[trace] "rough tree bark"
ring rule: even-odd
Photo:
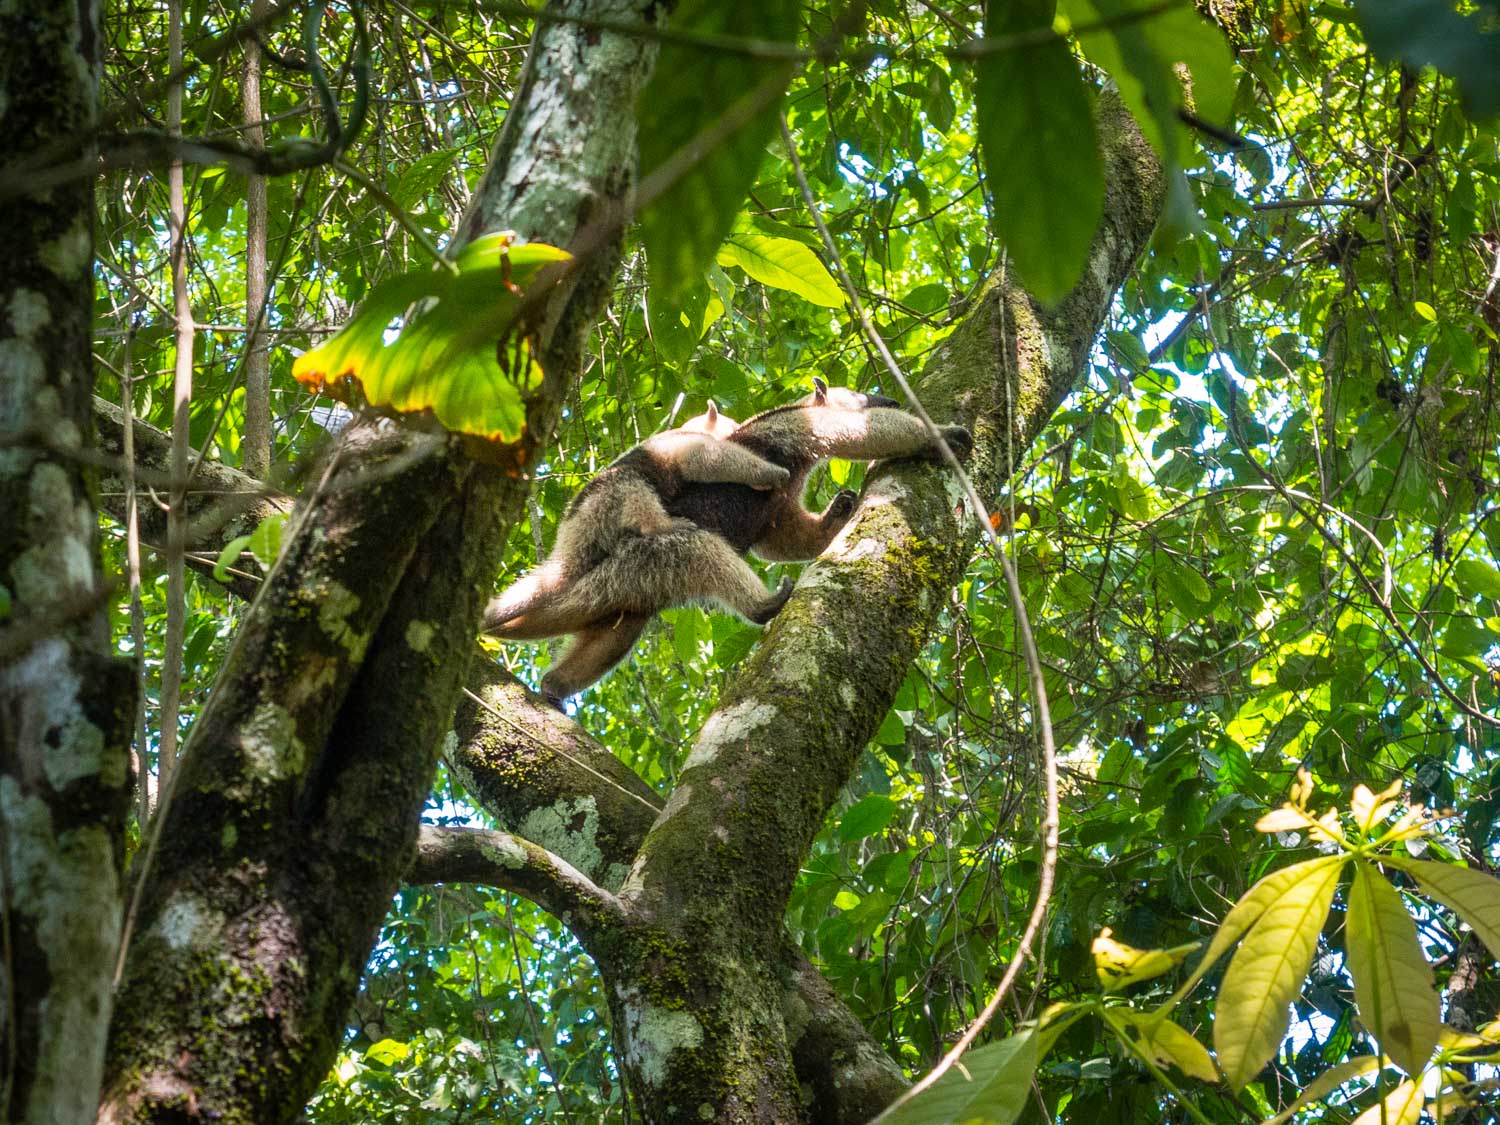
[[[523,501],[525,483],[467,458],[453,441],[417,430],[361,420],[344,433],[285,535],[283,553],[267,579],[191,733],[172,793],[163,795],[161,843],[145,877],[111,1038],[102,1120],[279,1121],[295,1118],[331,1062],[357,982],[408,856],[506,527]],[[584,334],[597,318],[617,265],[619,236],[597,237],[620,221],[634,176],[633,100],[655,53],[651,44],[575,24],[541,27],[465,237],[500,227],[566,247],[587,227],[593,252],[529,319],[548,380],[530,405],[515,464],[533,463],[576,373]],[[618,1],[561,5],[580,14],[628,22],[655,6]]]
[[[130,664],[112,657],[106,606],[110,592],[100,572],[91,460],[92,183],[81,180],[30,195],[20,179],[6,204],[0,292],[0,578],[0,1020],[0,1120],[66,1124],[88,1119],[102,1067],[119,925],[119,874],[130,788],[128,753],[134,686]],[[99,55],[96,9],[89,3],[58,5],[29,0],[0,7],[0,157],[13,162],[88,131],[96,120]]]

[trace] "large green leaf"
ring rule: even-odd
[[[662,46],[652,76],[638,99],[637,116],[643,188],[663,188],[643,206],[641,224],[654,286],[669,300],[701,281],[702,272],[729,231],[760,166],[765,147],[774,132],[781,97],[792,74],[791,64],[754,51],[755,41],[791,43],[798,29],[799,0],[760,0],[756,3],[729,4],[708,0],[684,0],[674,8],[669,25],[673,31],[732,39],[732,44],[667,43]]]
[[[827,269],[811,249],[797,241],[744,231],[730,236],[718,250],[716,260],[721,267],[738,266],[754,279],[766,285],[792,292],[815,304],[827,307],[841,307],[845,300],[843,292]]]
[[[1290,1008],[1311,963],[1338,881],[1342,863],[1311,870],[1268,905],[1230,962],[1217,998],[1213,1029],[1215,1047],[1226,1079],[1234,1090],[1242,1089],[1274,1055],[1289,1024]]]
[[[399,413],[431,412],[448,430],[494,441],[510,441],[519,436],[525,420],[521,396],[538,385],[541,373],[523,333],[513,323],[521,307],[520,291],[545,265],[568,258],[567,252],[538,242],[515,247],[508,231],[477,238],[459,254],[456,272],[426,269],[395,276],[376,286],[341,332],[296,359],[292,372],[299,381],[336,397]],[[392,325],[405,318],[405,324],[392,335]],[[420,304],[420,311],[408,317],[408,309]]]
[[[1075,24],[1096,28],[1078,35],[1086,56],[1113,77],[1123,98],[1154,146],[1172,168],[1191,161],[1192,136],[1178,115],[1190,100],[1180,70],[1186,70],[1191,79],[1191,104],[1198,117],[1212,124],[1225,125],[1230,116],[1235,84],[1230,51],[1222,33],[1188,4],[1163,9],[1155,0],[1063,0],[1061,5]]]
[[[889,797],[878,794],[872,794],[855,803],[844,813],[836,830],[838,838],[845,841],[862,839],[883,830],[892,822],[901,807]]]
[[[1066,294],[1080,277],[1103,209],[1103,177],[1090,96],[1067,44],[1057,39],[985,53],[975,61],[978,134],[995,209],[995,224],[1023,281],[1037,298],[1052,304]],[[986,10],[985,37],[993,39],[1050,28],[1054,5],[1047,0],[989,0]]]
[[[1388,60],[1398,59],[1418,68],[1429,65],[1455,78],[1468,108],[1477,116],[1489,116],[1500,113],[1500,30],[1495,30],[1493,10],[1486,21],[1484,8],[1460,16],[1451,0],[1361,0],[1355,11],[1372,52]]]
[[[884,1125],[1010,1125],[1025,1106],[1038,1058],[1037,1031],[1029,1028],[998,1042],[970,1051],[931,1087],[882,1120]]]
[[[1420,949],[1415,926],[1394,888],[1366,862],[1356,862],[1348,904],[1346,939],[1357,1007],[1362,1020],[1373,1031],[1382,1049],[1411,1076],[1421,1074],[1437,1042],[1440,1024],[1438,998],[1432,986],[1432,971]]]
[[[1500,572],[1483,560],[1470,558],[1458,561],[1454,567],[1453,577],[1460,591],[1469,596],[1483,595],[1500,603]]]

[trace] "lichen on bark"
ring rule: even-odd
[[[119,879],[129,778],[127,751],[134,687],[133,671],[110,648],[88,453],[91,441],[92,183],[86,178],[33,192],[23,168],[50,148],[79,153],[97,118],[97,10],[88,3],[59,5],[19,0],[0,7],[0,146],[6,160],[5,275],[0,281],[0,497],[0,587],[9,610],[0,623],[0,877],[5,941],[4,1025],[0,1027],[1,1121],[75,1122],[92,1116],[111,1005],[111,978],[120,925]]]

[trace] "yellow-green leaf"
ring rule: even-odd
[[[472,241],[457,257],[457,272],[423,269],[392,277],[374,288],[341,332],[295,360],[292,373],[302,383],[351,402],[361,401],[397,413],[431,412],[448,430],[494,441],[514,441],[524,425],[522,394],[540,384],[540,370],[533,360],[524,333],[515,330],[515,318],[521,307],[520,291],[546,265],[570,257],[566,251],[537,242],[514,247],[512,232],[497,232]],[[393,338],[389,326],[405,317],[405,323]],[[421,310],[407,318],[413,305]]]
[[[1346,937],[1358,1013],[1389,1057],[1412,1077],[1420,1074],[1430,1057],[1440,1034],[1439,1001],[1432,985],[1432,972],[1419,946],[1416,928],[1394,887],[1368,864],[1357,862],[1349,897]]]
[[[642,186],[660,193],[646,201],[640,219],[652,287],[658,299],[676,300],[686,289],[696,286],[732,225],[760,168],[768,144],[776,130],[777,112],[796,67],[789,60],[757,51],[713,49],[691,40],[692,36],[719,37],[740,44],[766,40],[789,46],[797,39],[801,6],[796,0],[759,0],[755,3],[724,3],[719,0],[682,0],[670,6],[669,30],[686,34],[690,40],[663,42],[650,80],[636,102]]]
[[[1379,1056],[1363,1055],[1343,1062],[1328,1069],[1307,1085],[1293,1103],[1276,1115],[1263,1121],[1260,1125],[1284,1125],[1302,1108],[1323,1099],[1349,1081],[1378,1070],[1380,1066]]]
[[[1274,872],[1257,882],[1234,906],[1219,925],[1206,951],[1189,977],[1163,1006],[1162,1011],[1169,1011],[1273,904],[1305,880],[1320,878],[1326,870],[1340,868],[1346,859],[1343,855],[1335,855],[1302,862]]]
[[[974,60],[976,130],[994,203],[994,223],[1024,281],[1035,296],[1051,305],[1066,295],[1082,274],[1103,207],[1104,185],[1091,97],[1066,41],[1051,37],[1015,49],[985,53]],[[984,35],[991,38],[1049,33],[1055,5],[1047,0],[987,0]]]
[[[364,1058],[389,1065],[394,1062],[403,1060],[410,1054],[410,1047],[407,1043],[387,1038],[379,1041],[367,1048]]]
[[[725,267],[738,266],[748,275],[763,284],[791,292],[815,304],[826,307],[842,307],[846,298],[835,280],[810,247],[793,240],[744,231],[729,237],[715,254],[718,264]]]
[[[1269,902],[1230,963],[1218,996],[1214,1024],[1214,1042],[1225,1076],[1233,1089],[1240,1090],[1273,1056],[1289,1024],[1289,1006],[1299,990],[1317,948],[1317,940],[1331,903],[1342,865],[1342,857],[1328,857],[1338,861],[1309,871]]]
[[[1132,1039],[1135,1048],[1159,1065],[1173,1065],[1185,1075],[1210,1083],[1218,1082],[1218,1072],[1208,1051],[1193,1035],[1163,1015],[1143,1013],[1121,1008],[1107,1010],[1108,1017],[1118,1026],[1135,1030],[1136,1034]]]
[[[1493,955],[1500,958],[1500,880],[1481,872],[1451,865],[1393,856],[1382,857],[1382,861],[1411,874],[1417,881],[1423,893],[1455,911],[1472,929]]]
[[[998,1042],[969,1052],[930,1088],[882,1119],[884,1125],[948,1125],[957,1121],[970,1125],[1010,1125],[1025,1106],[1038,1057],[1036,1030],[1029,1028]]]
[[[1141,950],[1113,939],[1111,928],[1105,927],[1095,939],[1091,948],[1100,985],[1107,991],[1157,976],[1168,971],[1199,947],[1197,942],[1167,949]]]
[[[1382,1101],[1368,1108],[1351,1125],[1419,1125],[1424,1099],[1423,1092],[1419,1083],[1414,1080],[1406,1080],[1390,1091]]]

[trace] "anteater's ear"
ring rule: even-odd
[[[820,377],[814,375],[813,380],[815,391],[815,404],[822,405],[826,402],[828,390],[828,384]]]
[[[711,431],[714,426],[717,422],[718,414],[716,403],[710,399],[707,403],[706,415],[708,422],[708,427]]]

